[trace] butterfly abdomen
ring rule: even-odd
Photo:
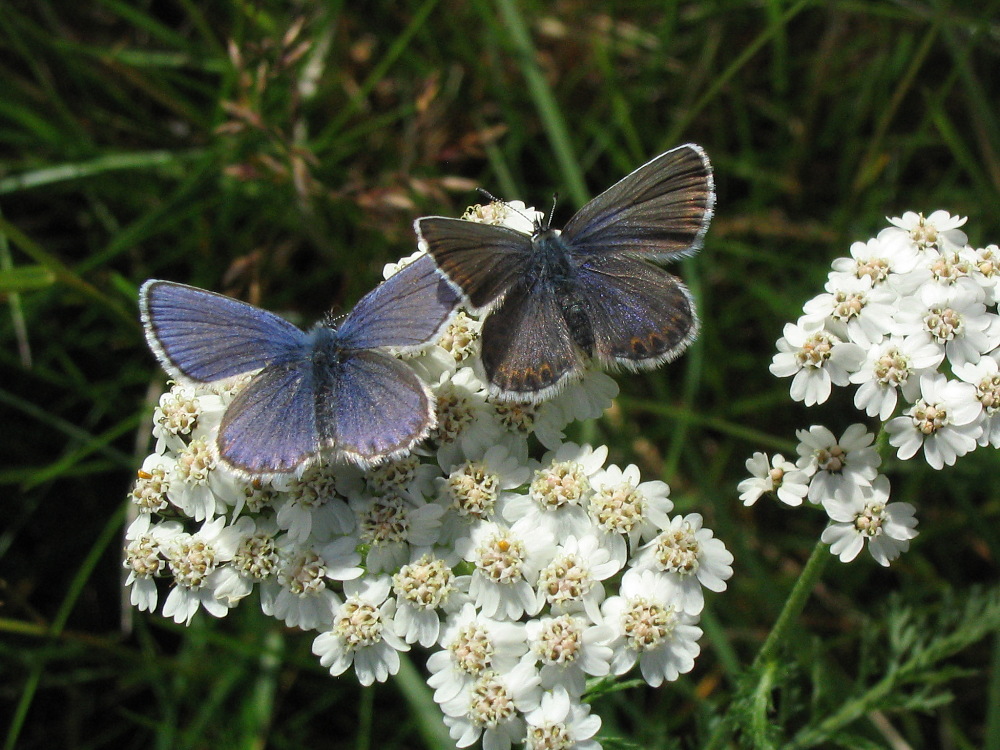
[[[558,297],[560,307],[563,317],[566,322],[573,340],[577,346],[589,355],[593,355],[594,337],[592,325],[588,315],[579,296],[570,288],[559,290]]]

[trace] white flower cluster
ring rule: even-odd
[[[961,228],[967,220],[937,210],[929,216],[907,212],[866,243],[853,243],[850,257],[834,260],[824,292],[805,304],[802,318],[786,326],[769,370],[778,377],[792,377],[791,396],[809,406],[827,401],[834,386],[856,385],[854,407],[879,421],[899,459],[907,460],[921,451],[931,467],[939,469],[980,446],[1000,447],[1000,320],[997,310],[1000,251],[996,244],[973,249]],[[822,537],[844,562],[854,559],[867,541],[873,557],[884,566],[908,548],[909,540],[916,536],[913,505],[889,502],[889,479],[877,473],[881,458],[871,446],[875,437],[861,424],[852,425],[838,442],[824,426],[798,432],[800,459],[793,465],[778,454],[770,460],[760,452],[746,462],[752,477],[740,483],[741,499],[750,505],[764,492],[775,492],[781,501],[796,506],[805,498],[823,505],[832,522]]]
[[[290,626],[317,631],[312,650],[334,676],[353,668],[361,685],[384,680],[399,670],[399,654],[417,644],[430,652],[427,679],[457,745],[503,750],[518,742],[529,748],[600,748],[594,737],[601,722],[583,699],[587,679],[624,675],[637,664],[644,679],[655,687],[691,670],[698,653],[704,589],[724,591],[733,557],[697,514],[675,515],[666,483],[641,480],[637,467],[606,464],[607,449],[567,443],[562,431],[570,421],[596,418],[610,405],[618,386],[605,374],[594,370],[547,402],[532,404],[491,401],[477,361],[479,321],[462,312],[434,346],[408,361],[437,395],[437,425],[429,439],[408,456],[364,471],[345,464],[315,463],[296,477],[247,481],[216,460],[215,439],[222,413],[247,379],[204,386],[173,384],[154,412],[155,451],[144,461],[131,496],[140,514],[128,531],[125,558],[132,603],[143,610],[156,610],[161,585],[170,587],[161,613],[185,624],[201,609],[221,617],[256,590],[263,611]],[[467,219],[529,223],[535,212],[513,204],[479,209]],[[529,457],[535,441],[548,451],[537,460]]]

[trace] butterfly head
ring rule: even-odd
[[[548,214],[545,218],[537,217],[533,220],[533,225],[532,240],[541,239],[551,236],[558,236],[561,231],[552,229],[552,222],[558,199],[558,193],[554,193],[552,199],[552,205]]]
[[[325,350],[331,350],[339,348],[340,341],[340,337],[337,333],[337,325],[327,325],[326,321],[320,321],[311,328],[307,334],[309,345],[314,351]]]

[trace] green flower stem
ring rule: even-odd
[[[746,674],[759,676],[755,682],[747,681],[740,692],[730,704],[729,710],[703,748],[707,750],[722,747],[734,724],[733,713],[734,707],[744,705],[747,694],[752,692],[754,706],[759,708],[754,715],[763,715],[768,702],[761,699],[770,692],[768,686],[773,680],[773,668],[775,659],[794,624],[804,608],[808,598],[819,580],[830,558],[829,545],[819,540],[793,588],[775,624]]]
[[[762,665],[774,659],[794,622],[802,612],[808,598],[823,572],[830,558],[829,546],[820,540],[814,549],[802,572],[799,576],[775,624],[756,657],[751,667],[752,672],[760,669]]]

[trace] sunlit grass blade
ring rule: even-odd
[[[0,270],[0,293],[9,294],[21,292],[28,292],[46,288],[55,282],[56,278],[54,273],[49,269],[43,266],[21,266],[6,270]]]
[[[125,170],[147,169],[165,166],[179,166],[202,155],[201,151],[194,150],[182,153],[167,151],[159,151],[132,153],[108,154],[81,163],[57,165],[0,178],[0,195],[46,186],[67,181],[84,179],[110,172]]]

